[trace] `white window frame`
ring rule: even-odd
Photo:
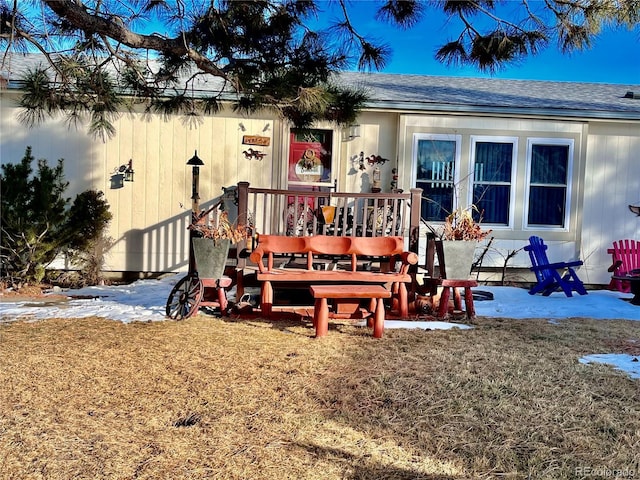
[[[571,206],[573,175],[574,151],[575,140],[570,138],[557,138],[529,137],[527,140],[526,165],[526,173],[523,212],[523,230],[542,230],[562,232],[568,232],[571,215]],[[532,152],[534,145],[556,145],[568,147],[567,171],[565,207],[563,226],[543,225],[530,225],[528,221],[529,202],[531,182]]]
[[[411,178],[412,187],[415,188],[417,184],[417,159],[418,145],[420,141],[427,141],[431,140],[444,141],[450,141],[455,143],[454,167],[453,188],[453,211],[458,208],[460,192],[456,190],[460,183],[461,152],[462,146],[462,134],[457,134],[414,133],[413,137],[412,154],[412,180]]]
[[[473,200],[473,193],[475,181],[475,161],[476,145],[478,142],[491,143],[508,143],[512,144],[512,157],[510,187],[510,200],[508,218],[508,224],[493,224],[483,221],[483,225],[489,225],[494,229],[514,229],[516,205],[517,167],[518,141],[518,137],[508,136],[470,135],[470,142],[469,167],[469,177],[467,197],[467,204],[470,205]],[[497,185],[503,183],[492,182]]]

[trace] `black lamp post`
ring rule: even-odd
[[[194,217],[199,214],[199,198],[200,200],[199,191],[199,167],[205,163],[197,156],[197,151],[196,149],[194,156],[188,160],[187,165],[192,165],[192,210]]]
[[[197,156],[197,151],[196,149],[194,156],[187,161],[187,165],[192,165],[192,211],[191,224],[195,223],[200,212],[199,203],[200,196],[199,195],[199,167],[205,163]],[[196,232],[192,229],[189,229],[189,272],[192,273],[195,271],[195,260],[193,252],[193,242],[190,240],[195,237]]]

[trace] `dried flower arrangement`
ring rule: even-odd
[[[473,219],[472,211],[477,211],[477,207],[474,205],[465,209],[459,208],[446,217],[441,237],[444,240],[481,241],[490,234],[492,230],[483,230],[480,225],[481,219],[477,221]]]
[[[447,216],[443,225],[437,228],[428,223],[423,220],[423,222],[436,238],[440,240],[457,241],[480,241],[486,238],[493,230],[483,230],[480,225],[481,219],[477,221],[473,218],[472,211],[478,211],[476,206],[473,205],[465,209],[459,208]]]
[[[214,221],[208,222],[207,218],[209,211],[202,212],[188,228],[199,233],[202,237],[216,240],[223,239],[229,239],[234,244],[251,237],[251,226],[238,226],[229,221],[228,214],[226,211],[222,211]]]

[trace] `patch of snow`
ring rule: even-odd
[[[579,359],[579,362],[583,364],[598,363],[606,364],[612,366],[617,370],[627,373],[631,378],[640,379],[640,359],[636,356],[625,354],[593,354],[584,356]]]

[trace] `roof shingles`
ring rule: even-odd
[[[371,106],[381,106],[386,103],[404,104],[405,108],[423,109],[436,106],[452,106],[465,107],[477,111],[483,108],[521,110],[557,111],[557,115],[612,116],[619,115],[640,120],[640,101],[624,97],[628,91],[640,92],[640,85],[511,80],[463,77],[444,77],[377,73],[369,74],[346,72],[340,75],[341,82],[362,87],[368,92],[371,100]]]
[[[364,88],[369,96],[368,107],[417,111],[450,111],[476,113],[549,115],[560,117],[572,117],[640,120],[640,98],[624,98],[627,92],[640,93],[640,85],[516,80],[464,77],[452,77],[375,73],[343,72],[337,78],[338,83]],[[11,70],[8,75],[10,80],[17,80],[21,72],[44,62],[44,56],[36,54],[13,55]],[[200,82],[197,88],[203,92],[220,87],[220,83],[215,79],[209,82]]]

